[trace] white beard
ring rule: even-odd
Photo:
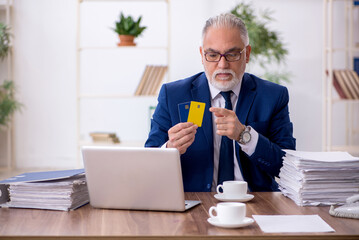
[[[217,70],[210,76],[209,75],[206,69],[205,68],[205,73],[207,78],[212,86],[221,91],[228,91],[233,89],[234,87],[235,86],[240,83],[241,79],[244,76],[236,76],[235,72],[233,70],[229,69]],[[216,79],[216,75],[220,73],[228,73],[232,75],[232,79],[228,81],[217,81]]]

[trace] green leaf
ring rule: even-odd
[[[266,68],[266,65],[274,63],[279,64],[285,63],[286,58],[288,54],[288,50],[284,46],[284,45],[281,41],[279,33],[270,29],[268,26],[273,19],[271,16],[273,12],[267,9],[263,11],[259,16],[255,15],[254,10],[250,4],[242,3],[238,3],[230,12],[236,16],[242,19],[246,25],[249,37],[251,48],[252,46],[251,57],[251,62],[257,62],[262,68]],[[286,75],[284,74],[278,74],[277,78],[274,73],[265,76],[269,76],[268,80],[279,81],[287,82]]]
[[[126,17],[125,17],[123,13],[121,11],[120,15],[119,20],[118,22],[115,22],[115,28],[112,29],[118,34],[123,35],[132,35],[136,37],[137,37],[147,28],[139,25],[142,19],[141,15],[135,22],[131,15]]]
[[[16,100],[14,96],[15,92],[15,86],[13,81],[3,81],[5,82],[1,85],[0,86],[0,126],[4,126],[6,127],[10,120],[12,115],[16,110],[20,110],[22,106],[22,104]]]
[[[10,38],[9,27],[3,23],[0,22],[0,60],[2,60],[7,56],[9,52]]]

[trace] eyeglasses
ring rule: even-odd
[[[228,62],[240,61],[241,55],[245,49],[245,48],[240,51],[236,51],[228,52],[223,54],[216,52],[207,52],[204,54],[205,56],[206,61],[211,62],[219,62],[223,56]]]

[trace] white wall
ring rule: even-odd
[[[263,0],[252,1],[254,7],[261,10],[268,9],[273,10],[273,16],[276,20],[271,26],[280,33],[289,51],[289,55],[287,61],[287,69],[292,75],[290,84],[287,84],[290,94],[290,101],[289,108],[294,126],[294,135],[297,140],[297,150],[321,151],[321,105],[322,39],[322,1],[298,0],[294,1],[276,0],[267,1]],[[218,0],[206,1],[199,1],[183,0],[181,1],[173,1],[172,8],[177,10],[172,13],[172,60],[173,68],[181,68],[172,74],[175,78],[183,78],[197,71],[202,68],[199,55],[198,46],[202,28],[205,20],[210,16],[229,11],[233,8],[238,1],[222,1]],[[299,17],[300,13],[305,13],[305,16]]]
[[[15,151],[16,163],[18,167],[77,167],[76,126],[76,0],[15,0],[14,5],[14,65],[15,79],[19,88],[19,98],[26,106],[21,113],[15,115]],[[271,26],[281,33],[289,51],[287,67],[292,74],[291,83],[287,84],[290,94],[290,108],[291,118],[294,124],[294,135],[297,140],[297,150],[321,151],[321,86],[322,52],[322,0],[273,0],[269,1],[261,0],[254,0],[253,5],[261,9],[269,8],[274,11],[273,17],[277,20]],[[201,34],[201,30],[205,20],[212,15],[228,11],[238,2],[234,0],[171,0],[171,23],[170,39],[171,53],[170,58],[171,70],[170,75],[172,80],[180,79],[196,73],[202,70],[198,47]],[[120,136],[123,141],[131,137],[130,129],[137,129],[138,122],[132,120],[132,125],[126,126],[128,130],[127,136]],[[118,109],[119,112],[127,112],[130,110]],[[145,140],[143,135],[137,135],[143,138],[138,140]],[[142,9],[140,4],[137,9]]]
[[[69,167],[74,165],[76,154],[76,56],[76,1],[70,0],[49,1],[43,0],[22,0],[14,2],[13,14],[14,28],[14,78],[19,88],[19,99],[25,106],[21,113],[15,115],[15,157],[16,165],[20,167]]]

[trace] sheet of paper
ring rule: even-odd
[[[358,157],[354,157],[347,152],[339,152],[341,151],[333,152],[313,152],[301,151],[287,150],[283,150],[288,154],[302,159],[321,162],[338,162],[347,161],[345,162],[352,161],[358,161],[359,159]]]
[[[335,230],[331,227],[318,215],[253,215],[253,217],[263,232],[268,233],[301,232],[335,232]]]

